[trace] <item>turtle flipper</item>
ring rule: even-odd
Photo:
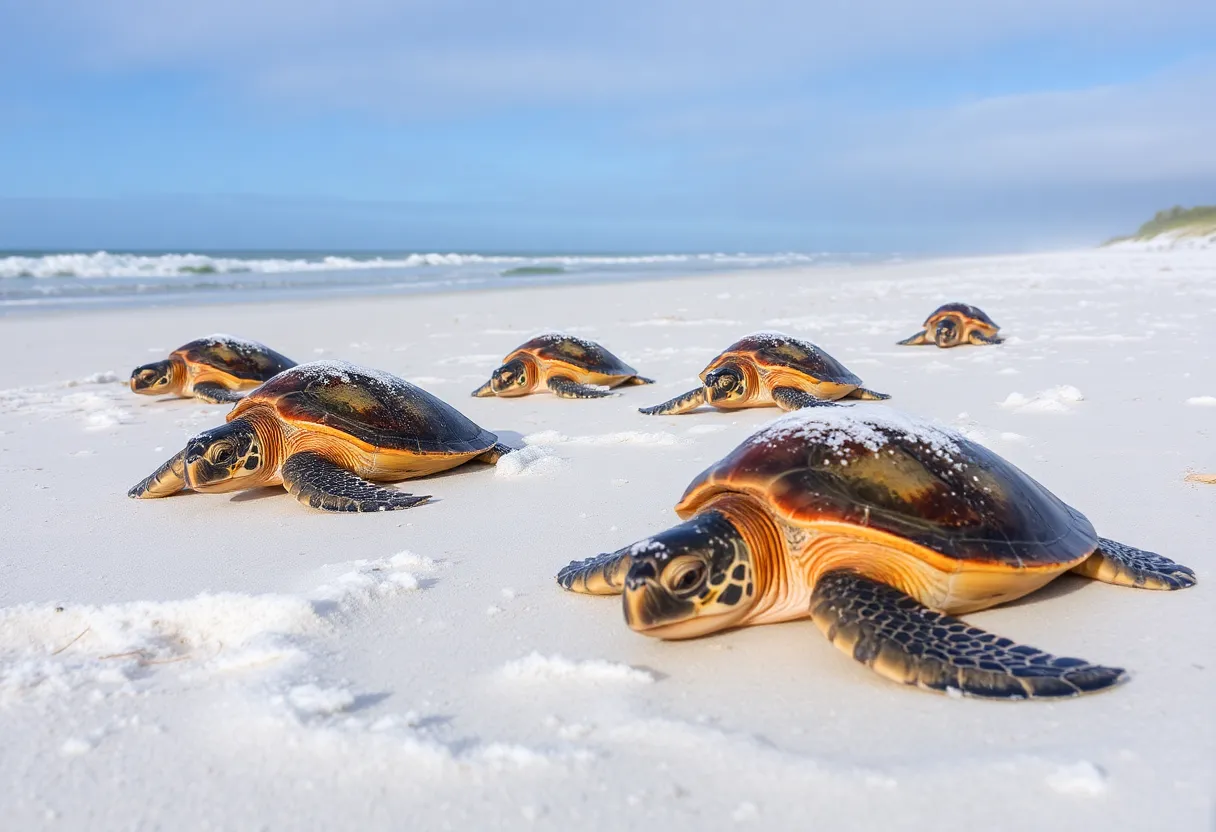
[[[704,386],[676,397],[664,403],[646,408],[639,408],[639,412],[646,415],[674,415],[686,413],[694,410],[706,403],[706,394]]]
[[[897,342],[897,345],[925,345],[930,343],[926,336],[927,336],[927,331],[923,330],[910,337]]]
[[[219,384],[213,383],[204,383],[193,386],[193,396],[207,403],[218,404],[234,403],[246,397],[244,393],[226,388]]]
[[[974,345],[994,345],[1002,343],[1004,339],[998,335],[988,336],[978,331],[973,330],[969,335],[969,341]]]
[[[656,383],[655,380],[646,377],[635,375],[622,382],[620,386],[624,386],[647,385]]]
[[[878,401],[887,400],[891,398],[890,394],[885,394],[870,390],[862,387],[858,387],[843,398],[871,401]]]
[[[549,390],[561,398],[580,399],[602,398],[613,395],[610,391],[589,385],[582,384],[561,376],[550,378],[547,383]]]
[[[1097,548],[1092,555],[1071,571],[1090,578],[1112,584],[1158,590],[1174,590],[1188,588],[1197,582],[1194,572],[1189,568],[1158,554],[1138,549],[1109,539],[1099,538]]]
[[[1126,671],[1092,664],[1079,659],[1058,657],[975,628],[956,618],[928,609],[901,591],[850,571],[834,571],[821,576],[811,599],[811,618],[835,646],[890,680],[946,693],[953,691],[982,698],[1015,699],[1075,696],[1101,690],[1126,681]]]
[[[329,511],[362,512],[387,511],[409,508],[428,501],[429,495],[417,496],[369,482],[313,452],[301,452],[292,455],[284,462],[281,471],[284,487],[301,502],[314,508]]]
[[[836,406],[834,402],[818,398],[807,392],[790,387],[778,387],[772,390],[772,398],[781,409],[787,411],[797,410],[809,407]]]
[[[170,496],[186,489],[184,458],[185,450],[179,452],[160,466],[151,474],[133,487],[127,492],[130,498],[145,499]]]
[[[557,581],[564,589],[578,593],[598,595],[620,595],[623,591],[625,578],[632,563],[632,558],[627,552],[619,551],[612,553],[604,553],[584,560],[572,562],[560,570],[557,576]]]
[[[504,456],[516,449],[501,443],[496,443],[495,445],[483,453],[474,458],[474,460],[480,462],[488,464],[496,464]]]
[[[491,382],[487,381],[477,389],[473,391],[471,395],[474,397],[493,397],[495,394],[491,386]]]

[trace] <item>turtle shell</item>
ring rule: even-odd
[[[925,326],[929,327],[929,322],[940,316],[952,313],[956,313],[988,325],[994,328],[1000,328],[984,312],[977,307],[962,303],[948,303],[941,306],[926,319]]]
[[[394,375],[340,361],[319,361],[299,365],[281,373],[255,390],[236,405],[228,417],[230,421],[256,405],[270,405],[281,419],[297,428],[318,427],[349,436],[378,450],[422,454],[474,453],[491,448],[497,441],[496,435],[481,428],[451,406],[429,393]]]
[[[793,412],[763,428],[691,483],[676,510],[686,518],[712,497],[723,492],[742,492],[763,500],[778,516],[803,529],[827,522],[869,527],[905,539],[954,560],[1019,568],[1072,563],[1094,551],[1098,540],[1088,519],[1002,457],[952,431],[934,426],[876,405],[860,413],[845,409],[817,408]]]
[[[522,354],[530,355],[545,363],[563,363],[588,372],[612,376],[635,376],[637,371],[599,344],[563,333],[546,333],[530,339],[505,358],[503,364]]]
[[[295,362],[261,343],[226,335],[216,334],[192,341],[175,350],[171,355],[182,358],[187,364],[200,365],[217,369],[239,379],[264,381],[287,369],[295,366]]]
[[[728,361],[748,360],[753,362],[760,368],[790,368],[820,382],[829,382],[843,385],[860,386],[863,382],[842,364],[829,354],[810,342],[777,332],[759,332],[748,335],[731,345],[709,364],[701,374],[702,381],[712,371]]]

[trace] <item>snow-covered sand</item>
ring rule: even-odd
[[[339,301],[152,309],[9,319],[0,324],[0,514],[4,529],[0,577],[0,809],[9,828],[492,828],[1201,829],[1211,824],[1216,773],[1216,487],[1187,475],[1216,471],[1216,250],[1109,251],[713,276],[660,282]],[[1159,551],[1197,569],[1199,586],[1177,594],[1129,590],[1067,576],[1017,604],[968,616],[970,621],[1036,647],[1130,669],[1131,683],[1101,695],[1052,703],[994,703],[937,696],[893,685],[835,651],[808,620],[669,644],[630,633],[617,600],[562,593],[552,578],[567,561],[619,547],[673,524],[673,506],[689,480],[779,412],[772,409],[645,418],[635,411],[689,389],[704,363],[742,333],[778,328],[818,343],[903,410],[952,426],[1003,454],[1089,516],[1102,534]],[[413,379],[525,452],[499,471],[471,464],[412,488],[437,500],[404,513],[346,516],[309,511],[281,490],[132,502],[124,492],[198,431],[223,420],[224,407],[137,398],[124,388],[128,370],[213,330],[254,337],[296,359],[347,358]],[[562,327],[601,342],[659,383],[604,400],[474,399],[468,395],[528,332]],[[896,347],[938,303],[957,300],[978,304],[1003,326],[1004,346],[948,350]]]

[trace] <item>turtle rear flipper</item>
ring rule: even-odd
[[[928,609],[903,592],[850,571],[833,571],[819,578],[811,600],[811,618],[835,646],[890,680],[942,692],[957,691],[970,696],[1003,699],[1064,697],[1099,691],[1127,680],[1125,670],[1095,665],[1076,658],[1056,657],[1032,647],[1021,645],[968,625],[959,619]]]
[[[834,402],[822,399],[804,391],[789,387],[777,387],[772,392],[773,401],[782,409],[786,411],[792,411],[810,407],[837,406]]]
[[[141,499],[164,497],[178,493],[186,489],[184,458],[185,450],[179,452],[160,466],[151,474],[133,487],[128,492],[128,496],[132,498]]]
[[[655,380],[646,377],[635,375],[622,382],[619,386],[625,386],[648,385],[656,383]]]
[[[927,331],[923,330],[914,335],[897,342],[897,345],[925,345],[930,343],[927,338]]]
[[[975,345],[996,345],[1001,343],[1005,340],[998,335],[988,336],[974,329],[969,335],[970,342]]]
[[[1097,548],[1090,557],[1071,570],[1076,573],[1093,579],[1112,584],[1158,590],[1174,590],[1188,588],[1197,582],[1193,570],[1156,553],[1138,549],[1109,539],[1099,538]]]
[[[558,572],[557,581],[564,589],[583,594],[606,595],[620,595],[624,588],[624,581],[633,561],[629,554],[619,551],[611,553],[605,553],[580,561],[573,561]]]
[[[658,405],[644,408],[639,408],[639,412],[646,415],[674,415],[686,413],[695,410],[706,403],[706,393],[704,387],[700,387]]]
[[[873,391],[863,387],[859,387],[849,393],[845,398],[869,401],[881,401],[890,399],[891,395]]]
[[[196,398],[209,403],[217,404],[234,403],[244,398],[245,394],[235,390],[231,390],[215,383],[203,383],[193,386],[193,393]]]
[[[516,450],[502,443],[496,443],[495,445],[483,453],[474,458],[475,461],[482,462],[488,464],[496,464],[504,456]]]
[[[313,452],[301,452],[292,455],[284,463],[281,470],[284,487],[301,502],[314,508],[329,511],[358,512],[389,511],[409,508],[429,501],[430,495],[417,496],[369,482]]]
[[[547,383],[548,388],[556,395],[563,398],[578,399],[603,398],[613,395],[610,391],[589,385],[578,383],[567,377],[551,377]]]

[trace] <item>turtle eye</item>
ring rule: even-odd
[[[163,377],[156,381],[157,385],[164,385],[168,383],[168,379]]]
[[[212,456],[212,460],[215,464],[222,465],[228,465],[234,460],[235,455],[230,447],[224,446],[216,451]]]
[[[683,558],[672,564],[665,572],[663,578],[670,591],[679,596],[687,596],[695,593],[703,584],[707,571],[705,564],[698,558]]]
[[[526,377],[522,374],[517,378],[516,383],[518,385],[522,385],[526,382]]]
[[[716,386],[722,389],[729,389],[737,384],[737,379],[733,374],[725,373],[717,378],[715,382]]]

